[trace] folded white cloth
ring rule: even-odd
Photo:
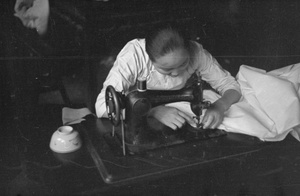
[[[22,21],[23,25],[29,28],[35,28],[38,34],[40,35],[44,35],[47,31],[48,24],[50,12],[49,0],[16,0],[14,11],[15,9],[15,13],[14,15],[20,19]]]

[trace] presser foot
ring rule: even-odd
[[[200,122],[200,116],[193,116],[193,119],[196,119],[197,123],[196,121],[196,128],[198,129],[202,129],[203,127],[203,123]]]
[[[203,123],[198,123],[200,122],[196,123],[196,128],[198,129],[202,129],[203,127]]]

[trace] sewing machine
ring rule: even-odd
[[[203,82],[199,73],[197,74],[194,81],[189,85],[182,89],[178,90],[148,90],[146,84],[146,80],[140,78],[137,82],[137,89],[130,92],[126,95],[122,92],[117,92],[112,86],[108,86],[106,90],[106,103],[108,116],[113,126],[111,135],[113,137],[117,136],[121,142],[124,156],[128,152],[134,154],[157,148],[179,144],[191,141],[208,139],[225,135],[227,134],[222,130],[216,129],[203,129],[200,118],[204,110],[210,106],[210,102],[203,100]],[[187,123],[181,128],[177,130],[173,130],[169,127],[165,126],[157,120],[148,116],[148,112],[154,107],[169,103],[178,102],[181,101],[185,101],[190,103],[191,110],[196,115],[192,117],[196,120],[196,126],[194,127]],[[117,126],[122,129],[118,131]],[[124,109],[125,111],[125,119],[124,116]]]

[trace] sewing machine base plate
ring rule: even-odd
[[[197,129],[190,126],[185,126],[178,130],[173,130],[166,128],[161,131],[145,131],[141,132],[137,135],[134,138],[130,143],[126,142],[126,154],[138,154],[142,153],[146,151],[182,144],[189,142],[199,141],[203,140],[207,140],[227,135],[224,130],[216,129]],[[122,136],[120,131],[117,131],[114,137],[109,133],[103,136],[107,143],[114,149],[118,149],[118,150],[122,149]],[[121,152],[115,152],[118,154]]]

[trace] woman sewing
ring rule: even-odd
[[[95,106],[98,117],[107,117],[105,101],[105,90],[108,85],[112,85],[119,92],[124,91],[125,93],[135,87],[138,78],[142,77],[147,79],[147,89],[158,90],[177,90],[183,88],[188,80],[195,72],[199,72],[203,80],[209,83],[221,96],[207,110],[202,120],[203,128],[217,128],[222,122],[224,117],[224,113],[229,109],[231,105],[237,102],[241,96],[239,85],[229,72],[223,69],[212,55],[202,47],[202,45],[194,41],[188,40],[177,28],[167,25],[155,29],[148,34],[145,39],[135,39],[127,43],[118,55],[116,60],[103,85],[103,89],[98,96]],[[152,108],[148,115],[156,119],[165,125],[175,130],[182,127],[185,123],[194,124],[193,118],[185,112],[173,107],[163,105]]]

